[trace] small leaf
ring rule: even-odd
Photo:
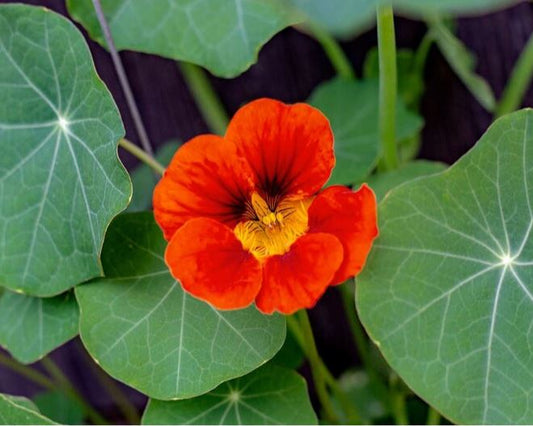
[[[82,36],[72,23],[59,15],[41,7],[12,4],[0,5],[0,85],[2,96],[0,107],[0,242],[0,284],[10,289],[38,296],[53,296],[102,273],[99,258],[105,230],[112,218],[126,207],[131,193],[131,184],[124,168],[117,158],[117,142],[124,132],[119,113],[108,91],[96,74],[89,50]]]
[[[155,185],[157,182],[154,172],[150,167],[145,164],[141,164],[132,172],[131,177],[133,188],[133,194],[132,199],[128,207],[127,212],[133,212],[150,210],[152,206],[152,196]],[[162,146],[156,154],[156,158],[163,166],[167,166],[179,146],[179,142],[171,141]]]
[[[269,365],[257,370],[246,376],[224,383],[208,394],[193,399],[166,402],[155,400],[150,400],[142,419],[142,424],[285,424],[317,424],[317,419],[310,402],[305,381],[294,371],[279,367]]]
[[[435,41],[444,56],[457,75],[473,95],[484,108],[489,111],[493,111],[495,106],[495,99],[492,90],[486,81],[481,77],[475,73],[475,58],[462,42],[440,21],[436,19],[429,22],[429,28]]]
[[[0,424],[7,425],[23,425],[46,424],[55,424],[53,421],[40,414],[33,402],[25,398],[0,393]]]
[[[141,0],[103,0],[101,3],[110,26],[117,48],[156,54],[173,59],[190,62],[203,66],[215,75],[228,78],[237,76],[256,62],[259,50],[272,36],[286,27],[299,21],[300,18],[291,15],[281,1],[247,0],[171,0],[164,1]],[[91,0],[67,0],[70,15],[87,29],[92,37],[101,44],[105,44]]]
[[[12,356],[22,363],[29,364],[41,359],[54,349],[76,336],[78,332],[79,311],[74,295],[70,292],[51,298],[40,298],[18,294],[7,291],[0,297],[0,345],[10,352]]]
[[[109,374],[148,395],[160,399],[189,398],[209,391],[224,381],[248,373],[272,358],[282,345],[285,338],[285,318],[280,315],[264,316],[253,306],[242,310],[220,311],[186,293],[170,274],[163,258],[166,243],[150,212],[120,215],[112,224],[107,235],[102,258],[106,277],[76,288],[76,296],[80,305],[80,332],[82,340],[91,355]]]
[[[312,94],[309,101],[312,105],[320,109],[330,121],[335,138],[335,145],[336,165],[327,184],[351,184],[365,179],[377,162],[379,150],[378,117],[378,107],[379,89],[377,80],[352,81],[336,78],[319,86]],[[422,118],[407,110],[399,100],[397,110],[397,136],[399,140],[418,134],[423,124]]]
[[[66,397],[63,393],[56,391],[49,391],[38,394],[32,399],[43,415],[47,416],[57,422],[63,424],[67,424],[74,425],[83,424],[85,416],[83,407],[78,402]]]
[[[533,228],[533,110],[523,110],[497,120],[471,151],[445,172],[409,182],[394,189],[380,204],[379,225],[380,233],[363,271],[358,278],[356,300],[361,320],[391,366],[413,390],[445,416],[457,423],[523,424],[533,422],[533,360],[531,356],[533,305],[533,240],[530,235]]]
[[[429,175],[444,171],[447,166],[443,163],[424,160],[417,160],[406,164],[400,168],[390,172],[380,173],[370,176],[367,182],[376,194],[378,201],[381,201],[390,190],[404,183],[420,177]]]

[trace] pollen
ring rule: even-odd
[[[288,198],[281,200],[272,211],[265,200],[257,193],[252,193],[251,204],[253,219],[242,221],[236,226],[234,231],[236,236],[241,242],[244,249],[252,253],[256,258],[261,259],[270,256],[284,254],[289,251],[291,245],[301,236],[306,233],[308,226],[308,215],[307,211],[310,204],[310,199],[303,199]]]

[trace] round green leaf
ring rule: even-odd
[[[0,233],[0,284],[13,290],[40,296],[56,295],[81,282],[101,274],[99,255],[105,230],[111,219],[128,205],[131,189],[129,178],[117,156],[117,142],[124,132],[118,111],[108,91],[96,74],[88,48],[81,34],[68,20],[43,8],[10,4],[0,6],[0,88],[2,95],[0,106]]]
[[[168,0],[164,1],[142,0],[103,0],[102,5],[117,48],[156,54],[170,58],[194,63],[203,66],[217,76],[229,78],[237,76],[256,62],[259,50],[273,35],[299,20],[278,0]],[[104,45],[105,43],[91,0],[68,0],[67,5],[72,16],[84,26],[95,40]]]
[[[390,190],[404,183],[420,177],[429,175],[444,171],[447,166],[443,163],[425,160],[418,160],[407,163],[398,169],[388,172],[378,173],[369,177],[367,181],[368,185],[372,188],[376,195],[378,201],[381,201]]]
[[[351,184],[365,179],[375,165],[378,157],[379,149],[378,114],[379,87],[377,80],[352,81],[336,78],[321,85],[313,92],[309,100],[310,104],[320,109],[330,121],[335,138],[335,145],[336,165],[327,184]],[[419,132],[423,124],[421,117],[407,110],[399,99],[397,107],[397,139],[401,140],[414,136]]]
[[[34,403],[26,398],[3,394],[0,394],[0,424],[7,425],[24,425],[47,424],[55,424],[55,423],[41,414],[40,414]]]
[[[78,334],[78,323],[79,313],[77,304],[74,296],[71,292],[51,298],[40,298],[18,294],[7,291],[0,298],[0,345],[10,352],[12,356],[22,363],[28,364],[37,361],[53,350]]]
[[[59,391],[46,391],[35,396],[33,400],[36,405],[42,414],[62,424],[79,425],[84,423],[85,416],[84,409],[79,402],[68,397],[63,393]]]
[[[76,294],[81,310],[80,331],[82,340],[92,357],[111,375],[150,396],[159,399],[187,398],[207,392],[226,380],[246,374],[272,358],[282,345],[285,338],[285,318],[280,315],[264,316],[254,307],[230,311],[218,311],[209,305],[185,293],[169,273],[163,257],[166,243],[150,212],[120,215],[112,224],[108,232],[102,256],[106,277],[76,288]]]
[[[380,205],[379,214],[380,235],[358,280],[356,301],[360,316],[367,330],[390,364],[414,391],[456,423],[490,423],[513,424],[533,422],[533,360],[531,356],[533,305],[533,239],[530,234],[533,227],[533,110],[524,110],[501,118],[491,127],[472,150],[446,172],[407,183],[391,191]]]
[[[188,400],[167,402],[155,400],[150,400],[143,416],[142,424],[257,424],[317,424],[317,419],[309,400],[306,383],[303,378],[293,371],[280,367],[269,365],[238,379],[224,383],[208,394]]]
[[[375,23],[375,14],[377,6],[381,3],[387,3],[391,0],[327,0],[288,0],[290,4],[305,15],[308,19],[321,26],[334,35],[343,38],[349,38],[362,32]],[[484,13],[516,3],[521,0],[392,0],[393,7],[402,13],[420,18],[428,14],[449,13],[463,14],[468,13]]]

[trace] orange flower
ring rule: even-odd
[[[361,271],[373,240],[377,236],[375,195],[365,184],[356,193],[343,186],[332,186],[319,193],[334,167],[333,136],[328,120],[317,109],[305,104],[286,105],[275,100],[259,99],[241,108],[231,120],[224,138],[213,135],[202,135],[194,138],[178,150],[154,192],[154,215],[168,241],[165,258],[173,276],[180,281],[185,290],[221,309],[243,308],[255,301],[258,309],[265,313],[277,311],[288,314],[299,309],[313,307],[329,285],[339,284]]]

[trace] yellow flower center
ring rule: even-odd
[[[249,251],[258,259],[274,255],[280,255],[286,253],[294,242],[308,230],[308,209],[311,199],[304,200],[287,198],[279,202],[273,212],[267,203],[259,194],[254,192],[251,201],[251,207],[253,211],[254,219],[241,222],[234,229],[235,235],[241,242],[244,248]]]

